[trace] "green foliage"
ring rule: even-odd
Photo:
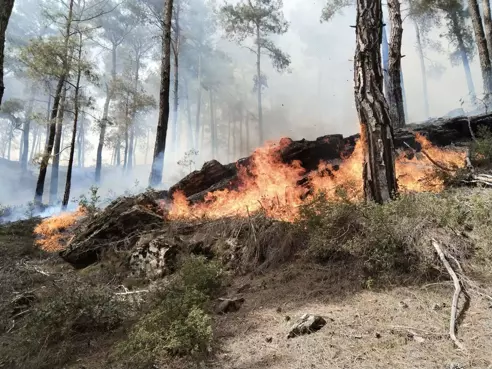
[[[388,273],[407,274],[424,277],[433,271],[433,256],[431,248],[424,241],[429,230],[447,227],[454,229],[463,228],[469,220],[470,214],[469,209],[464,208],[462,199],[452,195],[417,194],[402,196],[398,199],[382,206],[373,203],[359,204],[344,202],[330,203],[321,196],[312,203],[302,208],[300,226],[308,233],[308,256],[321,262],[325,262],[329,260],[353,258],[362,262],[365,272],[370,276]],[[477,205],[472,205],[473,209],[477,209]]]
[[[96,186],[91,186],[89,190],[89,198],[84,194],[80,196],[79,201],[79,206],[83,208],[88,214],[94,214],[98,209],[97,205],[98,205],[100,198],[98,194],[99,188]]]
[[[329,21],[337,14],[342,13],[342,9],[355,5],[355,2],[352,0],[329,0],[325,6],[322,11],[321,20],[324,21]]]
[[[202,257],[191,257],[183,263],[175,279],[164,289],[159,291],[155,294],[151,309],[132,327],[127,340],[117,346],[114,355],[120,362],[123,358],[131,368],[144,368],[154,363],[156,359],[164,355],[177,356],[188,356],[194,358],[202,357],[209,350],[213,337],[210,317],[208,313],[208,305],[210,298],[214,296],[221,285],[221,270],[217,263],[207,261]]]
[[[241,44],[248,38],[254,39],[254,45],[248,48],[257,54],[256,46],[260,46],[260,52],[266,52],[269,56],[274,67],[279,71],[285,70],[290,64],[290,57],[279,49],[271,40],[266,37],[270,34],[283,34],[287,32],[289,24],[284,18],[282,10],[283,4],[281,0],[257,0],[253,1],[242,1],[237,4],[227,4],[221,7],[221,20],[225,30],[229,38]]]
[[[475,166],[490,166],[492,163],[492,131],[486,127],[481,127],[478,129],[477,140],[472,143],[470,147],[470,158]]]
[[[81,281],[74,281],[73,283],[61,284],[29,309],[22,321],[18,323],[18,328],[13,330],[7,343],[0,346],[0,358],[14,367],[29,369],[45,369],[64,366],[76,353],[87,348],[87,338],[95,339],[100,335],[104,335],[117,329],[125,317],[127,311],[124,304],[117,300],[109,288],[89,286]]]

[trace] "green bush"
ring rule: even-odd
[[[307,252],[309,257],[320,262],[331,260],[353,258],[362,262],[364,271],[371,276],[388,273],[404,274],[411,273],[418,276],[424,276],[433,271],[433,253],[429,245],[424,244],[428,230],[441,227],[459,228],[466,224],[470,215],[469,210],[463,208],[463,202],[452,195],[417,194],[402,196],[396,200],[382,206],[372,203],[329,202],[322,196],[302,209],[300,226],[307,232],[308,243]]]
[[[150,366],[160,357],[164,355],[175,356],[188,356],[194,358],[201,357],[206,354],[212,342],[213,334],[209,313],[209,301],[217,292],[221,285],[221,270],[216,263],[206,261],[204,257],[192,257],[184,261],[174,280],[165,288],[155,294],[151,309],[134,324],[129,333],[127,340],[117,345],[113,357],[120,362],[123,358],[129,368],[146,368]]]
[[[33,306],[23,320],[18,323],[19,328],[12,331],[10,335],[2,338],[8,338],[8,342],[1,345],[0,350],[0,356],[8,363],[15,367],[38,369],[60,367],[66,364],[75,353],[88,347],[87,342],[114,330],[119,327],[125,317],[127,311],[123,303],[115,299],[113,292],[108,289],[100,287],[94,287],[73,281],[75,282],[65,285],[60,285],[47,296],[42,296],[39,302]]]
[[[477,139],[471,144],[470,151],[470,156],[472,161],[475,166],[490,166],[492,163],[492,131],[485,127],[480,127],[478,130]]]

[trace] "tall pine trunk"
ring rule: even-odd
[[[57,201],[58,189],[59,169],[59,165],[61,153],[61,139],[63,132],[63,123],[65,106],[66,98],[66,89],[64,89],[60,102],[57,118],[55,139],[54,146],[53,159],[51,171],[50,192],[49,203],[54,205]]]
[[[213,90],[211,89],[209,90],[210,108],[210,121],[211,137],[211,141],[212,157],[217,160],[217,129],[215,121],[215,114]]]
[[[31,115],[33,110],[34,100],[34,94],[32,94],[31,98],[30,98],[26,112],[26,116],[24,120],[23,127],[23,134],[22,132],[23,141],[21,146],[22,148],[22,154],[20,158],[22,172],[25,172],[27,170],[27,166],[29,154],[29,140],[31,119]]]
[[[134,125],[129,126],[129,147],[128,154],[127,171],[132,171],[133,166],[134,162],[134,142],[135,138],[134,129]]]
[[[402,87],[401,75],[401,53],[402,37],[403,31],[400,4],[399,0],[388,0],[387,2],[391,26],[391,30],[389,47],[388,70],[389,90],[389,103],[391,123],[394,128],[401,128],[405,126],[405,114]]]
[[[111,86],[106,83],[106,97],[103,109],[103,114],[102,118],[100,122],[100,131],[98,144],[96,158],[96,162],[95,179],[96,183],[100,183],[101,179],[102,165],[102,152],[104,147],[104,143],[105,139],[109,113],[109,108],[113,93],[114,83],[116,79],[116,61],[117,49],[118,45],[113,42],[112,49],[112,58],[111,81]]]
[[[428,92],[427,77],[425,62],[423,47],[421,40],[420,30],[418,26],[417,22],[414,22],[416,34],[417,44],[417,49],[419,57],[421,73],[422,81],[423,94],[424,104],[424,113],[426,119],[430,117],[429,98]]]
[[[483,25],[481,17],[477,0],[468,0],[469,10],[471,17],[475,36],[475,40],[477,47],[478,51],[481,70],[482,74],[484,93],[488,94],[492,93],[492,66],[489,51],[492,51],[488,49]]]
[[[82,35],[79,31],[78,59],[77,78],[75,86],[74,97],[74,117],[72,135],[70,149],[69,160],[67,170],[66,180],[63,200],[62,201],[62,209],[66,209],[68,205],[70,195],[72,174],[73,165],[75,148],[75,143],[77,135],[77,127],[79,115],[79,100],[80,83],[82,71],[81,67],[82,47]]]
[[[0,107],[5,89],[4,85],[3,76],[4,58],[5,36],[8,24],[12,11],[14,3],[14,0],[0,0]]]
[[[262,110],[262,89],[261,66],[261,53],[260,32],[260,28],[258,23],[256,26],[256,38],[257,48],[256,52],[257,56],[257,63],[256,61],[257,69],[257,93],[258,115],[259,133],[259,137],[260,145],[263,145],[264,141],[263,113]]]
[[[174,70],[174,74],[173,101],[172,117],[173,135],[173,145],[172,149],[175,153],[179,151],[179,140],[178,119],[179,97],[179,63],[180,41],[180,28],[179,24],[180,10],[180,1],[178,0],[176,8],[175,29],[175,40],[173,50]]]
[[[161,184],[163,171],[165,150],[169,116],[169,100],[170,78],[171,35],[172,12],[173,6],[173,0],[166,0],[166,4],[164,12],[164,20],[162,44],[161,71],[160,97],[159,110],[159,116],[156,134],[156,139],[153,157],[152,167],[149,179],[149,186],[153,187]]]
[[[37,205],[41,204],[44,191],[45,181],[49,160],[53,150],[56,130],[56,118],[58,113],[60,101],[65,82],[69,72],[69,63],[68,59],[69,55],[69,41],[71,34],[71,28],[73,17],[73,12],[74,0],[70,0],[67,20],[64,38],[64,51],[63,49],[64,56],[63,60],[62,73],[58,80],[57,86],[55,92],[52,110],[49,125],[49,131],[47,134],[47,140],[40,167],[40,170],[36,186],[34,201]]]
[[[361,138],[364,144],[363,175],[365,199],[382,203],[394,197],[397,192],[397,184],[395,170],[393,139],[393,135],[389,110],[388,106],[383,94],[383,78],[381,62],[380,46],[382,41],[382,13],[381,0],[357,0],[356,39],[356,48],[354,60],[355,101],[361,127]]]
[[[250,144],[250,136],[249,117],[249,113],[250,112],[246,111],[245,123],[246,135],[246,155],[249,155],[251,149]]]

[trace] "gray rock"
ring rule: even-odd
[[[326,325],[326,321],[323,317],[315,315],[309,314],[305,314],[293,325],[292,325],[287,337],[287,338],[291,338],[302,335],[310,334],[319,330]]]
[[[245,301],[245,299],[243,298],[234,298],[230,299],[226,298],[222,298],[218,300],[221,301],[217,307],[216,312],[219,314],[224,314],[238,311],[241,307]]]

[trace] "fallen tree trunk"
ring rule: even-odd
[[[416,133],[423,135],[435,146],[448,146],[452,144],[459,145],[471,141],[480,127],[487,127],[492,128],[492,113],[471,117],[459,117],[447,119],[442,118],[424,123],[407,125],[404,129],[394,130],[394,145],[397,150],[403,150],[410,146],[417,151],[421,151],[421,145],[415,140]],[[281,139],[278,145],[281,159],[284,163],[290,163],[296,160],[300,162],[307,173],[316,169],[321,161],[337,163],[343,158],[348,156],[352,153],[359,138],[359,133],[345,138],[341,135],[329,135],[321,137],[313,141],[305,140],[293,141],[287,138]],[[252,157],[248,157],[224,166],[215,160],[205,163],[201,169],[191,173],[169,189],[165,195],[171,198],[176,191],[182,191],[192,204],[203,200],[206,194],[212,191],[227,189],[236,189],[239,184],[237,167],[242,166],[248,167]]]

